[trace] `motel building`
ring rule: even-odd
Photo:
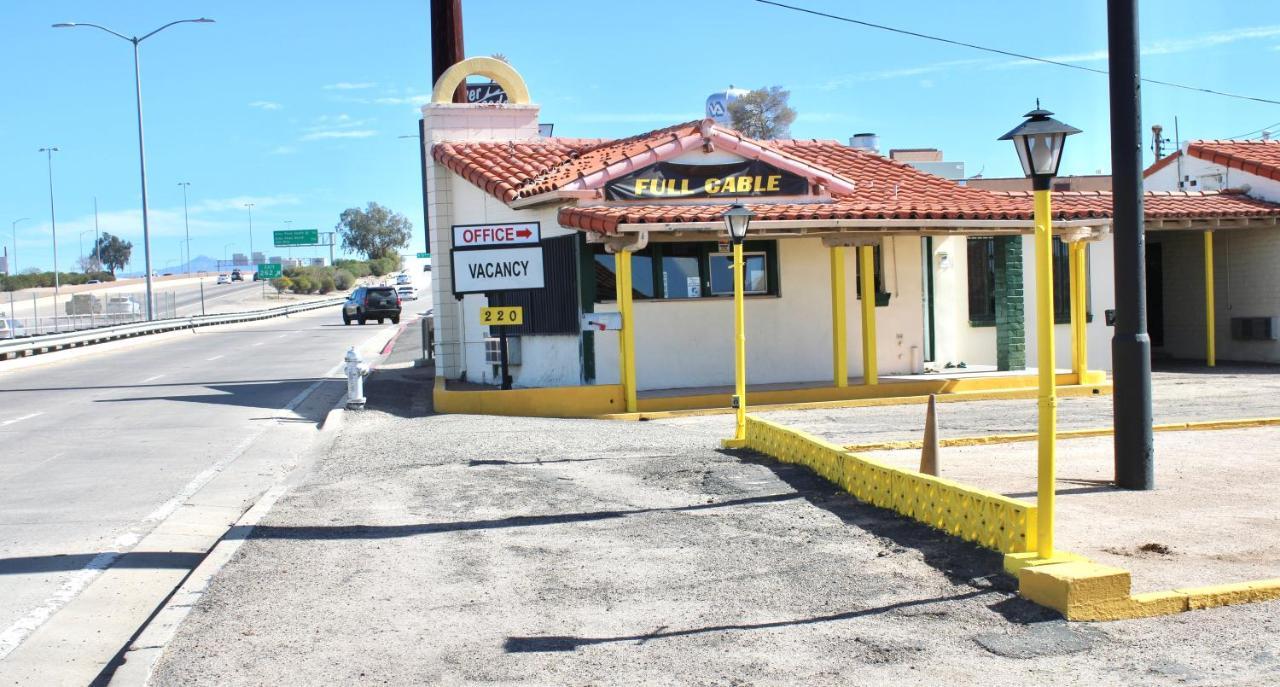
[[[614,141],[540,136],[539,111],[513,68],[492,58],[471,58],[445,72],[422,111],[428,220],[433,261],[437,411],[579,417],[729,406],[734,382],[731,250],[722,215],[736,202],[755,213],[744,245],[747,396],[748,405],[956,393],[1013,394],[1034,390],[1037,352],[1031,194],[974,189],[834,140],[752,140],[710,119],[681,123]],[[1205,360],[1210,339],[1223,359],[1279,360],[1277,342],[1235,339],[1235,319],[1280,314],[1280,290],[1274,286],[1275,224],[1280,212],[1280,171],[1241,190],[1234,184],[1248,172],[1212,158],[1196,158],[1195,144],[1180,153],[1182,174],[1195,177],[1202,162],[1232,171],[1212,186],[1198,176],[1195,190],[1170,188],[1146,196],[1149,261],[1156,351],[1179,357]],[[1112,330],[1105,315],[1113,308],[1111,197],[1105,193],[1063,193],[1053,195],[1055,342],[1059,384],[1064,394],[1107,393]],[[481,322],[485,306],[521,306],[523,324],[505,327],[512,390],[500,390],[497,327]],[[450,96],[468,74],[488,77],[503,87],[511,101],[498,105],[453,104]],[[494,275],[508,285],[543,286],[494,292],[478,291]],[[1148,172],[1148,185],[1162,180],[1172,163],[1161,161]],[[1272,284],[1264,298],[1253,291],[1260,279]],[[1206,245],[1215,268],[1205,280]],[[542,264],[523,264],[535,248]],[[1280,143],[1267,147],[1280,162]]]

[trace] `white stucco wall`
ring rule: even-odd
[[[748,378],[755,384],[786,382],[829,382],[832,378],[832,340],[829,253],[817,238],[779,240],[780,297],[748,297],[745,306]],[[717,386],[733,384],[733,356],[732,351],[733,311],[731,298],[706,298],[694,300],[634,301],[636,324],[637,385],[640,390],[704,386]],[[892,294],[888,306],[877,308],[877,357],[881,375],[912,372],[912,346],[917,347],[916,360],[922,355],[923,327],[918,238],[889,238],[883,249],[886,289]],[[855,296],[855,249],[845,248],[848,364],[850,377],[862,376],[860,302]],[[596,371],[598,383],[618,383],[618,348],[616,333],[596,334]],[[597,311],[617,311],[614,303],[597,304]]]
[[[996,328],[992,326],[971,326],[968,314],[968,284],[967,239],[963,237],[935,238],[934,246],[936,361],[939,365],[964,362],[970,365],[996,365]],[[1112,245],[1109,239],[1090,244],[1089,255],[1091,275],[1089,292],[1093,320],[1087,326],[1089,369],[1109,370],[1111,365],[1110,343],[1112,332],[1105,324],[1104,309],[1114,308],[1114,280],[1112,276]],[[1036,337],[1034,246],[1033,236],[1023,236],[1024,303],[1026,323],[1026,359],[1029,369],[1037,366],[1038,347]],[[1058,368],[1071,368],[1070,324],[1055,324],[1055,357]],[[945,252],[950,257],[951,268],[939,268],[940,255]]]
[[[1271,202],[1280,202],[1280,181],[1278,181],[1240,170],[1213,163],[1183,153],[1180,162],[1176,160],[1144,178],[1144,189],[1148,191],[1211,191],[1248,186],[1248,195]],[[1180,164],[1182,176],[1195,181],[1196,185],[1190,185],[1189,180],[1180,190],[1177,184]]]

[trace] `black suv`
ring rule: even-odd
[[[349,325],[353,319],[362,325],[369,319],[376,319],[380,325],[388,317],[393,324],[398,324],[401,312],[401,300],[394,287],[388,286],[358,287],[343,305],[343,323]]]
[[[233,269],[230,276],[231,281],[244,281],[242,274],[239,269]]]

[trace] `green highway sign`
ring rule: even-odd
[[[418,252],[415,256],[419,259],[431,259],[431,253],[427,252]]]
[[[282,276],[282,267],[280,264],[272,263],[265,263],[257,265],[257,271],[260,279],[270,279]]]
[[[319,233],[317,229],[304,229],[300,230],[282,230],[274,231],[274,247],[280,247],[303,246],[312,246],[319,245]]]

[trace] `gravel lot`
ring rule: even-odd
[[[1017,598],[997,556],[854,501],[802,469],[715,448],[733,422],[727,415],[645,423],[429,415],[426,400],[398,393],[421,387],[425,373],[410,369],[379,372],[369,387],[372,409],[352,418],[306,482],[277,505],[191,614],[153,674],[153,684],[759,684],[1025,684],[1029,681],[1097,685],[1160,684],[1264,685],[1280,683],[1280,603],[1233,607],[1165,618],[1094,625],[1072,624]]]

